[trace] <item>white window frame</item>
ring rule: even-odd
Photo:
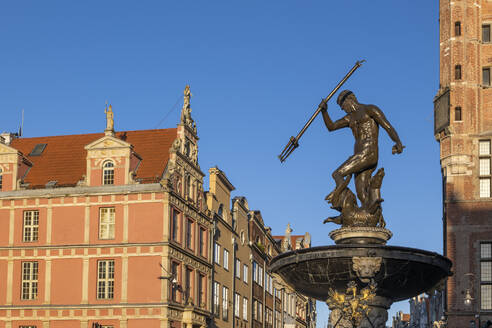
[[[224,251],[223,266],[225,270],[229,270],[229,252],[228,250],[224,248]]]
[[[244,283],[248,284],[249,269],[248,265],[244,264],[243,265],[243,279]]]
[[[235,274],[236,278],[241,279],[241,262],[240,260],[236,258],[235,261]]]
[[[229,306],[228,301],[228,295],[229,289],[225,286],[223,286],[222,291],[222,319],[225,321],[229,320],[228,319],[228,315],[229,311],[228,310]]]
[[[97,299],[114,299],[114,289],[115,283],[114,279],[115,271],[115,260],[98,260],[97,263]]]
[[[253,280],[254,282],[258,282],[258,263],[255,261],[253,261]]]
[[[234,307],[234,313],[235,317],[240,318],[240,298],[241,300],[240,294],[236,293],[234,293],[234,298],[235,296],[234,302],[235,300]]]
[[[115,166],[113,161],[111,160],[107,160],[103,162],[102,169],[102,184],[105,185],[114,185],[114,170]]]
[[[214,309],[214,313],[217,318],[220,314],[220,284],[216,281],[214,281],[214,292],[213,299],[214,305],[213,303]]]
[[[248,299],[245,297],[243,297],[243,320],[248,321]]]
[[[39,210],[29,210],[23,212],[23,242],[34,242],[38,241],[39,235]]]
[[[214,259],[215,263],[220,265],[220,254],[221,256],[220,248],[221,248],[220,244],[219,244],[215,242],[214,245]]]
[[[115,207],[101,207],[99,213],[99,239],[106,239],[110,240],[115,238]]]
[[[38,289],[39,269],[39,265],[37,261],[26,261],[22,263],[21,298],[23,300],[33,300],[37,299],[38,295]]]

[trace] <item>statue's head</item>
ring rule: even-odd
[[[337,103],[345,112],[349,113],[355,111],[356,105],[357,104],[358,104],[357,100],[353,92],[349,90],[343,90],[339,95],[337,99]]]

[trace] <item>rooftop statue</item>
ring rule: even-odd
[[[112,110],[112,106],[110,104],[108,107],[107,105],[105,109],[106,119],[106,127],[105,131],[108,132],[114,132],[114,114]]]

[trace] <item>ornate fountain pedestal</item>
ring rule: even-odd
[[[384,327],[388,318],[387,311],[393,302],[404,300],[430,290],[451,274],[451,261],[437,253],[411,248],[384,245],[392,233],[382,228],[370,228],[350,227],[335,230],[329,235],[338,243],[334,245],[301,249],[284,253],[274,258],[269,265],[273,273],[277,273],[296,290],[308,296],[326,302],[331,310],[330,321],[333,327]],[[367,234],[364,238],[364,230]]]

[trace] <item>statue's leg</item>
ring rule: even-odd
[[[355,185],[357,196],[361,202],[362,206],[366,206],[371,205],[367,203],[370,201],[369,192],[369,187],[371,179],[372,174],[375,168],[372,168],[365,170],[355,175]]]

